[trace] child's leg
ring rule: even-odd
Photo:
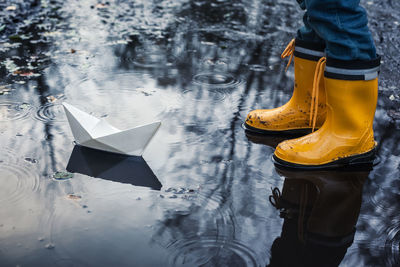
[[[303,33],[306,38],[310,36],[306,26],[311,28],[317,36],[323,39],[326,45],[325,51],[327,56],[325,66],[325,58],[321,59],[317,67],[318,79],[322,77],[325,87],[327,113],[325,122],[319,130],[301,138],[285,141],[278,145],[274,157],[277,162],[288,167],[309,168],[329,168],[364,163],[372,163],[376,144],[374,140],[373,124],[378,92],[378,77],[380,59],[376,54],[372,38],[367,26],[367,18],[364,9],[359,6],[359,0],[304,0],[303,4],[307,9],[305,30],[299,30],[299,36]]]
[[[342,60],[371,60],[376,58],[376,52],[372,37],[367,25],[368,23],[366,11],[359,5],[361,0],[304,0],[302,4],[307,10],[304,19],[305,26],[299,30],[298,35],[306,40],[312,38],[325,40],[326,46],[326,53],[327,57]],[[316,33],[317,37],[313,37]]]

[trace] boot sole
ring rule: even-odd
[[[274,165],[275,164],[281,167],[293,169],[306,170],[322,170],[333,169],[346,168],[350,167],[351,168],[360,166],[371,167],[375,165],[374,160],[376,156],[376,149],[375,148],[365,153],[359,154],[344,158],[339,159],[325,164],[319,165],[305,165],[288,162],[281,159],[274,155],[273,156]]]
[[[312,128],[295,129],[289,130],[280,130],[282,131],[276,130],[278,131],[270,130],[265,130],[256,128],[251,126],[246,123],[243,123],[243,127],[245,130],[250,132],[253,133],[264,135],[276,135],[280,134],[287,135],[304,135],[308,134],[312,132]],[[317,130],[317,129],[318,128],[314,129]]]

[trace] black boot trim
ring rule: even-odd
[[[306,48],[312,50],[323,52],[324,52],[325,48],[325,44],[324,43],[312,42],[302,40],[298,38],[296,38],[295,41],[295,45],[299,47]]]
[[[295,42],[295,46],[294,55],[297,57],[305,59],[314,61],[318,61],[321,57],[325,56],[325,51],[324,53],[325,48],[325,44],[322,43],[308,42],[296,38]]]
[[[380,61],[381,57],[377,55],[377,58],[373,60],[360,60],[346,61],[334,59],[328,57],[326,62],[325,73],[325,77],[330,78],[342,80],[372,80],[378,77],[379,72],[380,68]]]
[[[324,170],[333,169],[348,168],[348,167],[352,168],[364,165],[365,169],[371,168],[374,162],[375,157],[376,153],[376,149],[374,147],[373,149],[365,153],[360,154],[351,156],[345,158],[341,158],[337,160],[325,164],[319,165],[306,165],[294,163],[289,162],[281,159],[274,155],[273,156],[274,165],[275,164],[282,167],[291,169],[310,170]]]

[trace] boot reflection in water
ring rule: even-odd
[[[345,255],[348,248],[353,242],[357,220],[360,212],[363,184],[369,173],[365,171],[331,172],[324,171],[304,172],[295,172],[282,169],[277,172],[285,177],[281,195],[279,188],[273,189],[270,198],[271,203],[280,211],[280,215],[284,220],[281,236],[274,241],[271,250],[270,267],[283,266],[302,266],[306,267],[319,266],[338,266]]]
[[[373,123],[377,100],[378,84],[378,76],[380,61],[367,25],[367,16],[365,11],[360,5],[360,0],[297,0],[300,4],[301,8],[306,10],[304,17],[304,25],[298,32],[295,40],[290,43],[282,54],[282,58],[290,56],[289,65],[294,57],[294,89],[293,94],[289,102],[279,108],[253,110],[248,115],[245,122],[246,130],[262,134],[281,133],[310,133],[302,137],[281,142],[277,147],[274,154],[274,160],[283,166],[294,168],[309,169],[319,169],[334,168],[374,162],[376,144],[373,131]]]

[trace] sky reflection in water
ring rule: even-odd
[[[166,266],[261,266],[289,261],[320,264],[391,266],[399,262],[400,223],[399,208],[399,128],[397,111],[400,99],[394,86],[400,75],[392,70],[396,62],[394,44],[400,40],[380,42],[389,38],[390,31],[379,31],[383,24],[376,19],[399,20],[399,14],[391,11],[395,3],[383,0],[380,7],[371,7],[371,26],[386,63],[383,68],[375,127],[380,163],[371,170],[303,173],[276,169],[270,158],[277,143],[289,137],[265,137],[246,135],[241,126],[248,111],[252,109],[277,107],[288,100],[292,91],[293,71],[284,72],[285,65],[278,57],[300,23],[301,16],[296,1],[172,1],[111,1],[101,4],[95,1],[45,1],[22,15],[26,20],[15,23],[23,38],[11,41],[3,39],[15,32],[7,26],[4,31],[0,51],[2,62],[0,92],[0,169],[0,263],[5,266]],[[88,152],[89,156],[76,147],[60,103],[66,101],[123,129],[160,119],[163,125],[138,163],[113,158],[115,164],[110,163],[112,156]],[[135,164],[139,164],[149,180],[137,182]],[[53,174],[67,170],[75,173],[66,179],[54,179]],[[298,239],[306,239],[309,245],[304,248]],[[299,228],[299,215],[306,223]],[[18,5],[21,11],[31,2]],[[87,160],[85,165],[79,165],[82,157]],[[271,194],[276,207],[268,201]]]

